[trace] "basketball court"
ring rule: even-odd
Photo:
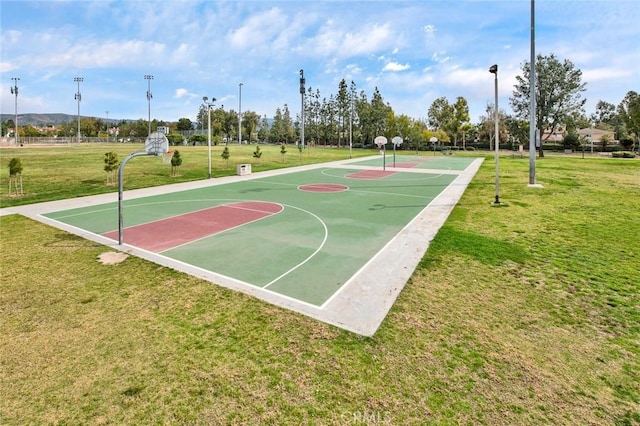
[[[426,251],[428,246],[482,163],[482,159],[448,156],[389,155],[378,156],[158,187],[125,192],[121,201],[111,194],[12,208],[17,212],[119,250],[254,296],[271,303],[363,335],[373,335]]]

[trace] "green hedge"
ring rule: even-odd
[[[612,152],[612,157],[615,158],[635,158],[636,155],[632,152],[628,151],[619,151],[615,152]]]

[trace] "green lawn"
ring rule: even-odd
[[[545,188],[528,188],[528,159],[502,157],[500,164],[502,207],[494,207],[494,164],[488,157],[374,337],[365,338],[132,256],[118,265],[102,265],[96,257],[110,249],[17,215],[0,217],[1,248],[0,253],[0,423],[4,425],[41,424],[318,424],[382,424],[405,425],[440,424],[605,424],[628,425],[640,423],[640,270],[640,161],[551,156],[537,160],[537,180]],[[31,178],[25,180],[25,192],[39,192]],[[93,180],[101,180],[99,158]],[[297,151],[287,165],[297,164]],[[25,179],[30,167],[24,156]],[[9,161],[2,150],[2,168]]]
[[[87,195],[91,195],[117,191],[117,172],[115,185],[107,185],[107,174],[104,170],[105,152],[115,152],[121,162],[127,155],[144,149],[143,144],[81,144],[0,149],[0,207],[6,207]],[[252,172],[344,159],[349,157],[349,149],[313,148],[302,153],[293,145],[287,145],[284,160],[278,145],[260,145],[261,155],[259,159],[252,157],[257,145],[232,145],[228,146],[231,154],[227,162],[221,156],[224,146],[212,146],[211,151],[211,163],[212,177],[236,175],[236,164],[252,164]],[[183,161],[176,176],[171,176],[171,165],[163,163],[161,157],[149,156],[136,157],[127,163],[124,172],[124,189],[133,189],[208,178],[208,146],[173,146],[171,150],[178,150]],[[25,195],[21,197],[8,197],[8,166],[11,158],[19,158],[23,166],[22,178]],[[372,155],[377,151],[354,149],[351,153],[355,157]]]

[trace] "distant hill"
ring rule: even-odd
[[[28,113],[24,114],[18,114],[18,126],[29,125],[36,126],[57,125],[70,122],[77,120],[77,115],[60,113]],[[3,122],[15,119],[15,114],[0,114],[0,121]],[[109,123],[118,123],[122,121],[129,122],[134,122],[139,120],[109,118]],[[269,126],[273,125],[274,118],[266,118]],[[105,120],[105,117],[89,117],[96,119]],[[81,119],[90,118],[81,114]]]
[[[77,120],[77,115],[58,113],[28,113],[24,114],[18,114],[18,126],[27,125],[37,126],[56,125],[71,122]],[[0,121],[15,120],[15,114],[0,114]],[[118,122],[123,121],[120,119],[111,119],[110,117],[109,122]],[[104,118],[96,117],[91,117],[94,118],[104,120]],[[81,119],[88,118],[81,115]],[[127,121],[137,121],[135,120],[124,120]]]

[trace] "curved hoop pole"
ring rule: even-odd
[[[119,186],[118,201],[119,226],[118,229],[119,240],[118,241],[119,245],[123,245],[123,175],[124,167],[129,160],[135,157],[139,156],[156,155],[156,154],[144,152],[134,152],[126,157],[119,166],[118,177]]]

